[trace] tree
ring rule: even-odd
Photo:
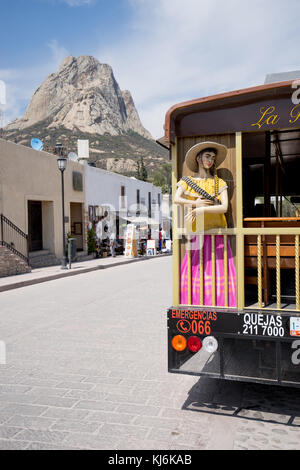
[[[144,164],[143,156],[140,156],[140,158],[137,162],[137,179],[144,181],[147,181],[148,177],[148,175],[147,170]]]
[[[156,171],[153,174],[153,184],[156,186],[160,186],[160,187],[164,185],[165,181],[164,174],[163,176],[162,172]]]
[[[169,186],[168,187],[171,185],[172,177],[172,167],[171,163],[165,162],[162,166],[163,173],[165,178],[165,184]]]
[[[169,163],[164,163],[161,168],[161,171],[155,171],[153,174],[153,185],[161,187],[163,193],[168,193],[171,185],[171,174],[172,176],[171,169],[171,164]]]

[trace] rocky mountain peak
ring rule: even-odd
[[[92,56],[83,55],[76,58],[70,55],[63,60],[57,72],[50,74],[35,92],[27,108],[23,118],[18,119],[7,126],[5,130],[21,130],[43,121],[47,122],[47,128],[58,128],[63,127],[70,130],[78,129],[91,134],[99,134],[122,135],[131,130],[151,140],[151,134],[143,127],[134,104],[131,94],[127,90],[122,92],[114,76],[113,71],[110,65],[101,63]]]

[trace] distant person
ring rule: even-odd
[[[161,252],[162,248],[162,229],[160,226],[159,231],[159,252]]]
[[[162,230],[162,245],[165,249],[166,237],[166,231],[164,230]]]
[[[117,244],[116,240],[116,236],[115,232],[111,232],[110,237],[110,249],[111,255],[112,257],[116,257],[116,248]]]

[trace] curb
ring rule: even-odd
[[[104,265],[100,265],[88,268],[84,268],[79,271],[74,270],[62,272],[62,273],[50,275],[40,278],[22,281],[2,286],[0,286],[0,292],[2,292],[19,288],[37,284],[66,277],[68,277],[86,273],[99,270],[111,268],[115,266],[127,265],[128,264],[143,261],[160,258],[161,257],[171,256],[173,253],[169,253],[165,254],[161,254],[154,256],[149,257],[145,256],[140,258],[135,258],[110,264]]]

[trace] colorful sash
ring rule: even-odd
[[[215,202],[213,203],[220,202],[216,200],[216,196],[217,195],[213,196],[203,189],[198,185],[191,180],[190,178],[185,176],[186,177],[182,177],[182,180],[186,182],[192,189],[200,195],[209,200]]]

